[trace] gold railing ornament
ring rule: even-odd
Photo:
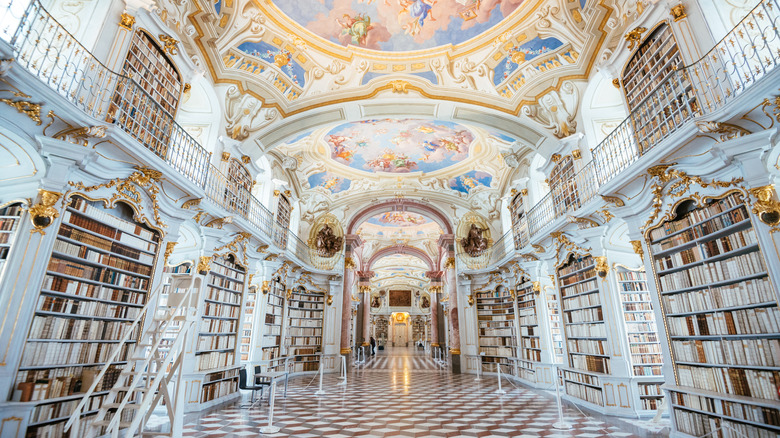
[[[43,230],[52,224],[57,217],[59,217],[59,213],[54,205],[62,197],[61,193],[40,189],[39,188],[40,199],[39,203],[29,208],[31,222],[34,228],[31,232],[36,232],[42,234],[46,234]]]

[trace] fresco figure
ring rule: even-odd
[[[348,14],[344,14],[342,20],[336,19],[337,23],[342,27],[341,35],[349,35],[353,45],[365,45],[368,33],[373,27],[371,23],[371,18],[364,14],[358,14],[351,18]]]
[[[399,0],[402,9],[399,15],[399,22],[404,14],[408,14],[413,19],[402,27],[406,33],[413,36],[419,34],[425,23],[426,18],[430,17],[430,21],[436,21],[431,12],[432,7],[436,2],[436,0]]]

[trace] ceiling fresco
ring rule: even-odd
[[[454,190],[467,194],[478,187],[490,187],[493,177],[490,173],[474,170],[449,180],[449,187]]]
[[[457,123],[434,120],[404,119],[375,119],[343,124],[333,129],[325,136],[325,140],[331,148],[331,158],[354,169],[378,173],[406,173],[420,171],[428,173],[454,165],[468,157],[470,145],[475,138],[473,133],[465,127]]]
[[[432,48],[447,44],[458,44],[480,35],[508,16],[521,4],[524,0],[300,0],[296,1],[282,0],[273,3],[291,19],[318,36],[335,43],[346,46],[351,45],[375,50],[390,51],[409,51]]]
[[[434,222],[422,215],[406,212],[393,211],[374,216],[370,218],[366,221],[367,223],[381,226],[394,227],[406,227],[422,225]]]
[[[309,188],[321,187],[328,191],[332,194],[336,194],[348,190],[351,185],[351,180],[347,178],[337,175],[331,172],[321,172],[308,176]]]

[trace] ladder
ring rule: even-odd
[[[170,287],[166,306],[157,308],[150,299],[128,329],[70,417],[65,426],[71,437],[95,437],[103,435],[115,438],[123,437],[144,436],[180,436],[183,425],[184,393],[182,374],[184,353],[190,334],[195,332],[199,294],[203,283],[203,278],[194,272],[190,274],[170,274]],[[152,318],[115,384],[107,394],[94,420],[87,424],[81,424],[83,414],[89,404],[90,398],[97,390],[114,361],[116,362],[124,346],[133,340],[130,336],[148,315]],[[145,425],[161,401],[165,404],[166,412],[170,422],[170,432],[143,432]],[[167,332],[176,326],[180,329],[173,339],[164,339]],[[162,292],[163,284],[158,290],[158,294]]]

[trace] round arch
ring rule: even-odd
[[[365,266],[365,269],[370,271],[371,268],[376,261],[384,257],[392,255],[401,254],[413,256],[422,260],[427,266],[430,272],[436,270],[433,260],[421,249],[406,245],[392,245],[384,248],[378,251],[371,256]]]
[[[446,234],[453,234],[453,228],[449,219],[439,210],[435,207],[429,204],[414,200],[406,199],[390,199],[369,206],[357,212],[349,222],[346,230],[346,234],[355,234],[359,225],[369,218],[375,215],[392,211],[407,212],[421,214],[428,217],[438,224]]]

